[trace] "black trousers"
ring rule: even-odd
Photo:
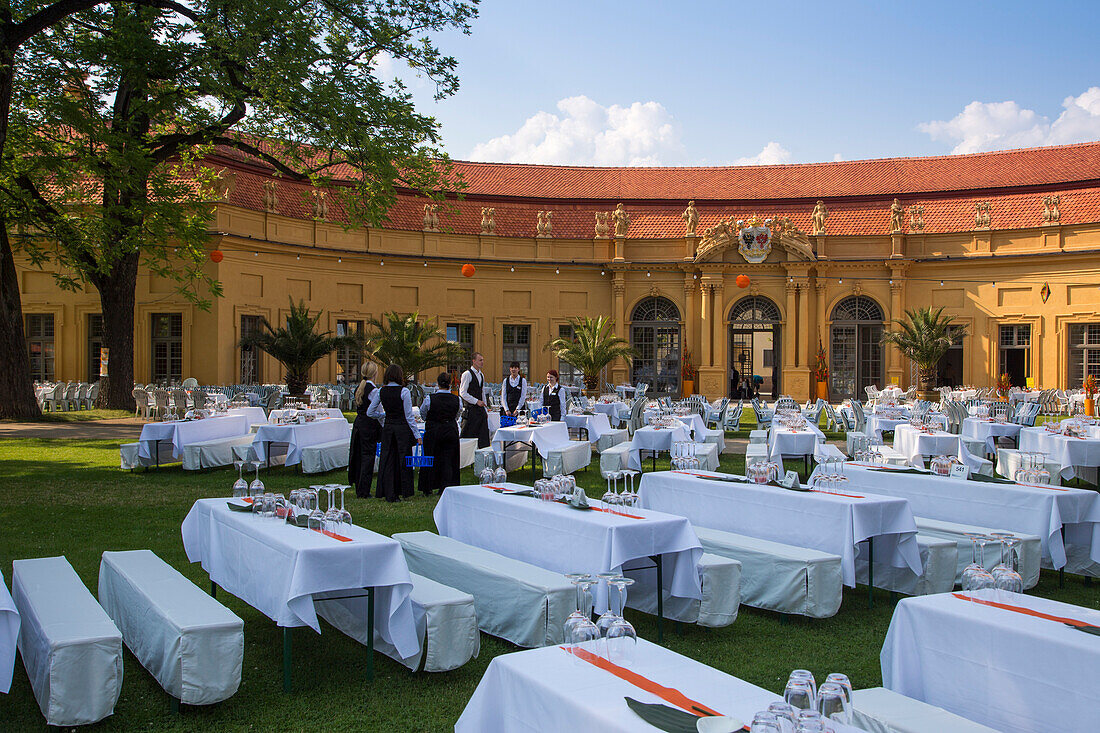
[[[446,487],[459,485],[459,436],[457,426],[453,422],[448,425],[431,422],[426,424],[424,436],[424,456],[433,456],[433,467],[421,467],[419,477],[419,490],[428,496],[435,491],[442,492]]]
[[[384,498],[392,503],[400,498],[411,496],[414,490],[413,469],[406,466],[406,457],[410,456],[414,440],[411,429],[405,421],[393,422],[387,420],[382,429],[380,442],[381,448],[378,482],[375,494],[377,498]]]
[[[461,434],[461,438],[477,438],[479,448],[489,447],[490,441],[487,413],[484,407],[467,403],[464,423]]]
[[[369,499],[376,460],[377,448],[381,427],[375,419],[363,416],[356,419],[353,427],[349,452],[349,482],[355,489],[357,497]]]

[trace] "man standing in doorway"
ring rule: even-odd
[[[479,448],[489,447],[490,443],[484,388],[484,377],[482,371],[484,360],[482,353],[476,352],[472,355],[470,368],[463,373],[460,384],[459,397],[465,404],[465,418],[461,434],[461,438],[477,438]]]

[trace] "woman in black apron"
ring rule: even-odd
[[[372,395],[377,389],[373,381],[377,370],[376,363],[366,360],[361,367],[361,380],[356,391],[354,402],[357,414],[353,425],[349,455],[349,482],[355,489],[357,497],[369,499],[375,465],[377,446],[382,428],[378,420],[367,415]]]
[[[433,466],[420,468],[419,488],[426,496],[437,490],[441,493],[446,487],[459,485],[459,434],[457,420],[460,406],[458,397],[449,392],[451,385],[450,377],[445,371],[436,379],[439,390],[434,394],[426,396],[420,407],[421,415],[425,419],[424,455],[433,457]]]
[[[564,393],[559,384],[559,376],[557,370],[552,370],[547,371],[547,384],[544,388],[542,398],[542,406],[548,409],[551,421],[562,421],[563,407],[565,402]]]
[[[400,366],[391,363],[386,369],[383,380],[385,385],[373,393],[368,411],[368,416],[384,419],[381,435],[381,453],[376,497],[392,502],[412,495],[414,489],[412,468],[406,466],[406,458],[410,456],[413,443],[421,443],[412,409],[411,394],[405,385],[405,377]]]
[[[502,413],[509,416],[516,417],[519,411],[526,408],[527,381],[520,373],[520,364],[514,360],[510,365],[509,370],[510,374],[504,381],[502,385]]]

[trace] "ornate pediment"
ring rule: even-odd
[[[746,262],[762,262],[777,243],[787,255],[787,260],[800,261],[816,261],[816,256],[808,236],[792,224],[789,217],[777,217],[760,221],[755,215],[749,220],[735,220],[732,216],[720,220],[713,226],[707,228],[696,252],[695,263],[719,261],[725,252],[731,249],[736,250]],[[766,229],[770,235],[761,241],[759,229]],[[751,232],[753,241],[748,242],[740,235]]]

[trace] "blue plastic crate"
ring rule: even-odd
[[[431,456],[406,456],[406,468],[415,468],[432,467],[435,459]]]
[[[516,418],[514,416],[502,415],[500,418],[500,427],[505,428],[514,426],[516,422]]]

